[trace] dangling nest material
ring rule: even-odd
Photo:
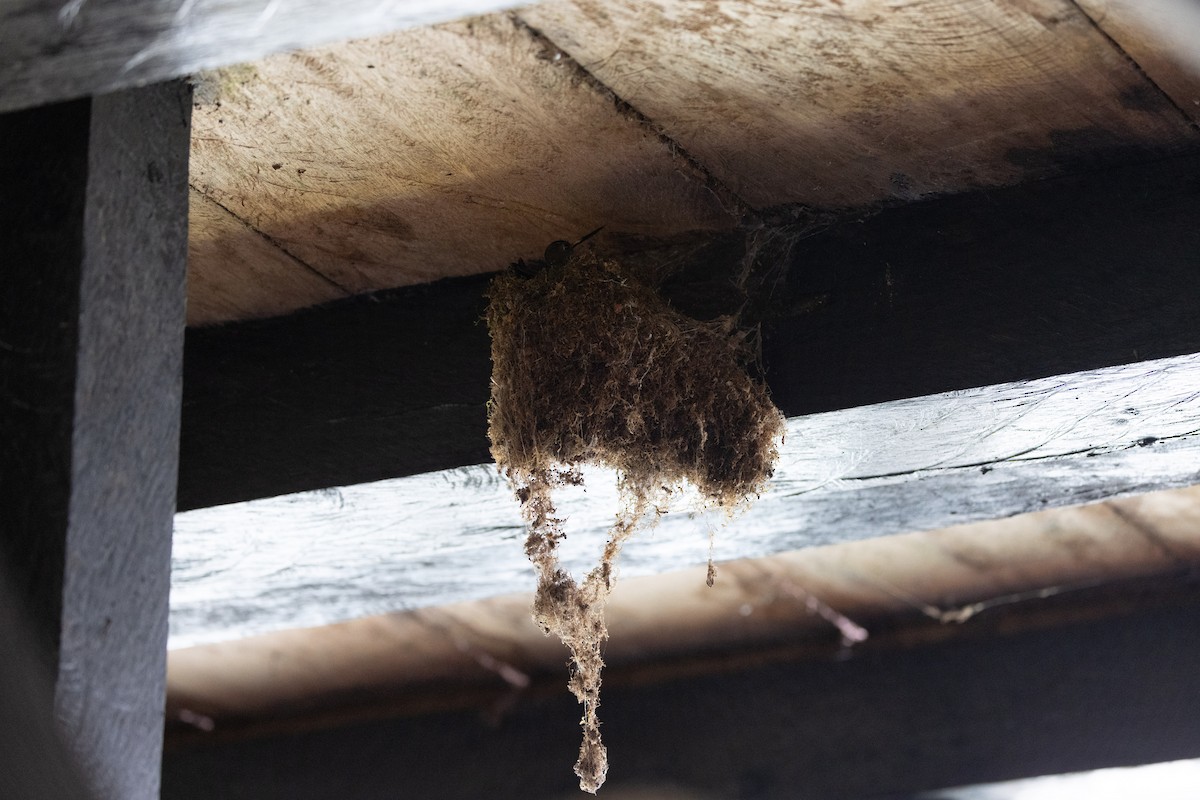
[[[608,637],[602,611],[615,579],[614,563],[622,545],[637,528],[664,510],[671,492],[688,481],[711,503],[731,511],[756,497],[771,476],[785,422],[763,387],[746,375],[747,347],[728,319],[702,323],[673,311],[655,292],[617,264],[577,254],[563,265],[550,267],[526,279],[511,271],[499,275],[490,286],[487,319],[492,339],[492,396],[488,411],[492,455],[515,490],[530,530],[525,549],[539,576],[533,616],[545,632],[557,634],[571,651],[573,666],[569,687],[584,706],[582,747],[576,769],[582,789],[594,793],[604,781],[608,763],[597,720],[602,667],[601,644]],[[557,546],[566,536],[552,497],[555,487],[582,482],[578,468],[587,463],[616,469],[622,503],[599,565],[580,584],[558,563]]]

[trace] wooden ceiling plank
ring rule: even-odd
[[[735,220],[683,158],[676,158],[640,120],[619,114],[609,99],[508,16],[499,15],[268,59],[245,69],[220,71],[199,83],[192,165],[193,186],[349,291],[360,292],[503,268],[516,257],[539,257],[548,241],[576,237],[604,224],[606,237],[656,238],[731,228]],[[309,305],[307,296],[288,298],[281,290],[271,307]],[[192,266],[203,278],[210,265],[201,257]]]
[[[1200,122],[1200,9],[1188,0],[1075,0],[1095,22],[1156,83],[1193,122]]]
[[[202,193],[192,190],[189,194],[189,257],[187,322],[189,326],[212,324],[227,320],[279,315],[294,309],[297,304],[314,305],[346,296],[350,293],[304,265],[264,235]]]
[[[249,61],[282,51],[488,12],[514,5],[506,0],[419,0],[343,0],[335,5],[317,0],[291,0],[287,3],[237,0],[16,0],[0,5],[0,111],[17,109],[169,79],[200,70]]]
[[[1157,153],[1196,143],[1196,137],[1171,106],[1069,0],[804,0],[642,2],[638,0],[550,0],[521,10],[519,15],[692,153],[734,191],[758,208],[796,202],[824,208],[868,205],[883,200],[907,200],[984,185],[1007,184],[1109,160]]]

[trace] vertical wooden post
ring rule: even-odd
[[[172,524],[176,488],[184,322],[190,89],[182,83],[170,83],[0,116],[0,253],[0,531],[0,547],[55,681],[54,712],[71,749],[100,800],[148,800],[158,798]]]

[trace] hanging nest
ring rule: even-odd
[[[763,386],[747,376],[748,348],[728,317],[704,323],[675,312],[652,289],[617,264],[567,250],[565,261],[525,277],[516,270],[500,274],[490,286],[487,319],[492,339],[493,365],[489,422],[492,456],[513,487],[529,527],[526,551],[539,576],[533,616],[542,629],[563,639],[574,660],[569,686],[583,706],[583,743],[576,769],[583,790],[595,792],[603,782],[608,767],[597,716],[602,667],[601,644],[608,637],[602,613],[614,581],[615,558],[629,536],[664,510],[671,493],[686,482],[696,487],[708,503],[732,511],[756,497],[771,476],[785,424]],[[554,488],[581,482],[580,465],[607,466],[617,471],[621,505],[599,565],[579,583],[559,565],[557,546],[566,535],[553,501]]]

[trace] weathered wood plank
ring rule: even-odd
[[[178,77],[198,70],[252,60],[276,52],[476,14],[512,5],[502,0],[406,0],[399,2],[348,0],[335,6],[315,0],[272,2],[268,0],[133,0],[15,0],[0,7],[0,111],[13,110]]]
[[[539,258],[548,241],[581,236],[602,224],[609,240],[671,239],[684,233],[730,229],[735,221],[699,175],[639,122],[617,113],[604,93],[579,80],[574,68],[505,15],[493,16],[282,56],[206,77],[198,88],[192,163],[193,186],[316,273],[354,293],[503,268],[518,257]],[[240,288],[252,278],[254,252],[241,253],[221,236],[206,231],[206,240],[193,246],[191,268],[208,320],[262,316],[313,304],[318,298],[277,281],[259,302]]]
[[[1196,602],[1042,630],[899,649],[855,649],[839,658],[803,660],[672,680],[623,684],[613,673],[605,686],[605,734],[613,767],[606,792],[627,785],[678,785],[708,797],[849,799],[1064,772],[1200,756],[1200,730],[1196,725],[1195,665],[1200,661],[1200,632]],[[577,705],[565,693],[504,708],[489,720],[476,712],[430,714],[289,736],[219,744],[169,753],[165,762],[164,798],[254,797],[263,800],[352,796],[369,800],[402,794],[427,798],[558,798],[572,796],[574,778],[563,766],[575,758]]]
[[[1174,102],[1182,112],[1195,122],[1200,123],[1200,47],[1197,43],[1200,32],[1200,8],[1188,0],[1075,0],[1091,17],[1147,74]]]
[[[1015,181],[1128,156],[1139,150],[1152,153],[1195,142],[1195,134],[1177,112],[1069,0],[837,0],[649,3],[638,0],[551,0],[518,13],[705,164],[709,170],[755,207],[797,202],[820,207],[861,206],[885,199],[907,200],[938,193]]]
[[[768,384],[787,415],[809,414],[1200,351],[1200,330],[1194,322],[1200,291],[1195,253],[1199,252],[1200,159],[1178,160],[923,203],[853,220],[796,242],[764,309],[763,347]],[[487,334],[480,323],[486,277],[479,276],[355,298],[285,317],[189,331],[179,508],[186,509],[480,463],[487,459],[485,409],[490,369]],[[682,282],[726,275],[723,261],[681,276]],[[741,301],[718,279],[710,296]]]
[[[732,560],[980,520],[1200,482],[1200,354],[1168,360],[818,414],[789,420],[786,444],[769,490],[750,511],[724,526],[719,513],[695,518],[686,508],[661,518],[651,534],[625,546],[620,564],[624,576],[655,574],[704,563],[709,553],[709,532],[715,532],[714,557]],[[398,609],[418,608],[527,590],[532,579],[521,545],[525,533],[517,503],[491,464],[373,484],[196,511],[177,516],[172,615],[173,646],[335,622]],[[603,547],[617,501],[612,475],[588,472],[588,492],[573,491],[561,506],[569,518],[564,564],[580,573],[588,570]]]
[[[172,514],[175,505],[185,296],[187,165],[191,95],[184,84],[166,84],[0,116],[0,140],[11,157],[0,184],[3,237],[12,268],[6,263],[0,374],[4,375],[0,423],[7,446],[0,453],[0,485],[4,485],[4,542],[40,631],[41,644],[55,676],[55,712],[80,767],[100,800],[158,797]]]
[[[859,0],[849,8],[824,0],[798,4],[743,0],[714,15],[697,2],[670,6],[592,0],[526,9],[524,18],[545,29],[549,40],[501,15],[337,45],[217,72],[201,79],[193,167],[196,188],[293,257],[296,276],[265,284],[255,279],[257,247],[240,252],[245,231],[205,231],[192,248],[194,322],[264,316],[312,304],[339,287],[358,292],[489,270],[539,253],[546,242],[608,225],[600,240],[613,252],[692,231],[728,227],[747,207],[801,202],[820,207],[860,206],[1017,181],[1085,167],[1144,159],[1200,144],[1200,134],[1069,0],[1039,0],[1035,3]],[[569,56],[576,56],[604,83],[591,80]],[[670,151],[652,134],[657,129],[670,138]]]
[[[189,195],[189,254],[187,322],[190,326],[218,323],[231,316],[238,318],[284,314],[300,305],[312,305],[347,296],[347,292],[328,279],[307,268],[278,245],[208,197],[192,189]]]
[[[779,647],[807,656],[836,654],[840,649],[920,643],[1063,623],[1066,618],[1098,618],[1147,600],[1145,586],[1162,586],[1200,567],[1200,486],[959,526],[720,563],[715,585],[707,587],[705,566],[642,577],[622,576],[605,608],[610,637],[603,652],[609,675],[663,674],[677,664],[691,672],[720,669]],[[488,706],[515,691],[560,691],[566,650],[556,638],[546,636],[531,619],[529,590],[477,601],[361,617],[331,625],[290,629],[242,639],[248,615],[231,613],[223,642],[172,650],[168,663],[168,746],[323,727],[388,716]],[[174,588],[186,604],[195,598],[192,566]],[[459,582],[476,581],[481,569],[465,565]],[[286,593],[280,582],[259,583],[262,593]],[[292,590],[293,605],[305,603],[303,587]],[[1040,601],[1050,596],[1064,601],[1051,609]],[[321,581],[305,564],[288,565]],[[212,593],[219,603],[232,579]]]

